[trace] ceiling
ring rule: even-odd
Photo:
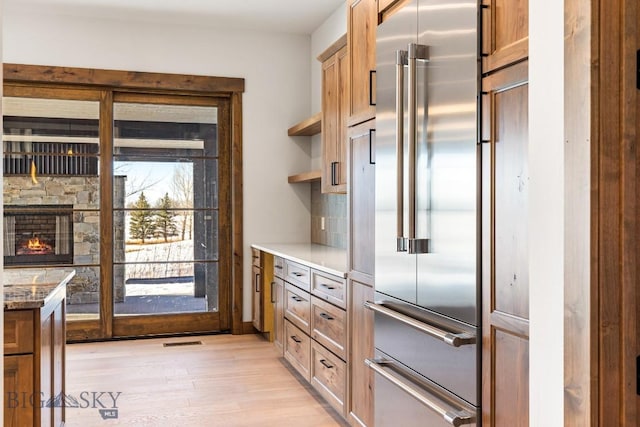
[[[102,17],[132,21],[159,22],[170,22],[191,25],[203,25],[227,28],[285,33],[310,34],[322,24],[345,0],[3,0],[4,11],[9,15],[13,11],[47,13],[57,13],[82,17]]]

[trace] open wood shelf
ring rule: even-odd
[[[288,136],[310,136],[318,134],[321,132],[321,114],[320,112],[304,120],[288,129]]]
[[[288,183],[303,183],[316,181],[321,179],[321,170],[313,170],[315,171],[304,172],[299,174],[288,176]]]

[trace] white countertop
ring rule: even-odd
[[[253,248],[303,264],[307,265],[315,269],[344,278],[347,276],[347,255],[346,250],[312,243],[265,243],[263,244],[251,244]]]

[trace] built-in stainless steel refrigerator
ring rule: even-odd
[[[479,93],[478,2],[461,0],[414,0],[378,27],[376,58],[377,102],[376,123],[375,301],[366,304],[375,314],[375,358],[366,362],[375,372],[375,426],[417,426],[480,425],[480,343],[479,216],[478,99]]]

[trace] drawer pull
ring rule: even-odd
[[[298,272],[292,272],[291,274],[297,277],[301,277],[305,274]]]
[[[325,360],[327,359],[320,359],[320,363],[327,368],[330,369],[334,368],[334,365],[332,365]]]
[[[290,337],[293,341],[297,343],[301,343],[302,341],[296,336],[294,335]]]
[[[475,415],[463,409],[454,410],[444,407],[437,401],[432,399],[423,392],[404,381],[403,377],[392,374],[390,370],[384,369],[394,365],[394,362],[382,359],[365,359],[365,364],[375,372],[409,395],[417,400],[423,405],[438,414],[449,424],[457,427],[468,424],[472,424],[476,422]]]
[[[305,301],[303,299],[299,297],[294,295],[295,296],[293,296],[290,298],[297,302],[300,302]]]
[[[260,256],[253,255],[252,258],[254,259],[258,259],[259,257]]]
[[[393,310],[383,305],[383,302],[365,302],[364,306],[374,312],[398,321],[403,323],[427,334],[434,338],[438,339],[451,346],[458,347],[465,345],[471,345],[476,343],[476,337],[468,333],[458,333],[447,331],[442,329],[415,319],[404,314]]]
[[[332,290],[336,289],[335,286],[331,286],[327,284],[323,283],[321,283],[320,286],[324,287],[330,290]]]
[[[320,313],[319,316],[327,320],[334,320],[334,317],[333,317],[328,314],[323,312],[324,313]]]
[[[281,270],[284,268],[280,265],[274,265],[274,268]]]

